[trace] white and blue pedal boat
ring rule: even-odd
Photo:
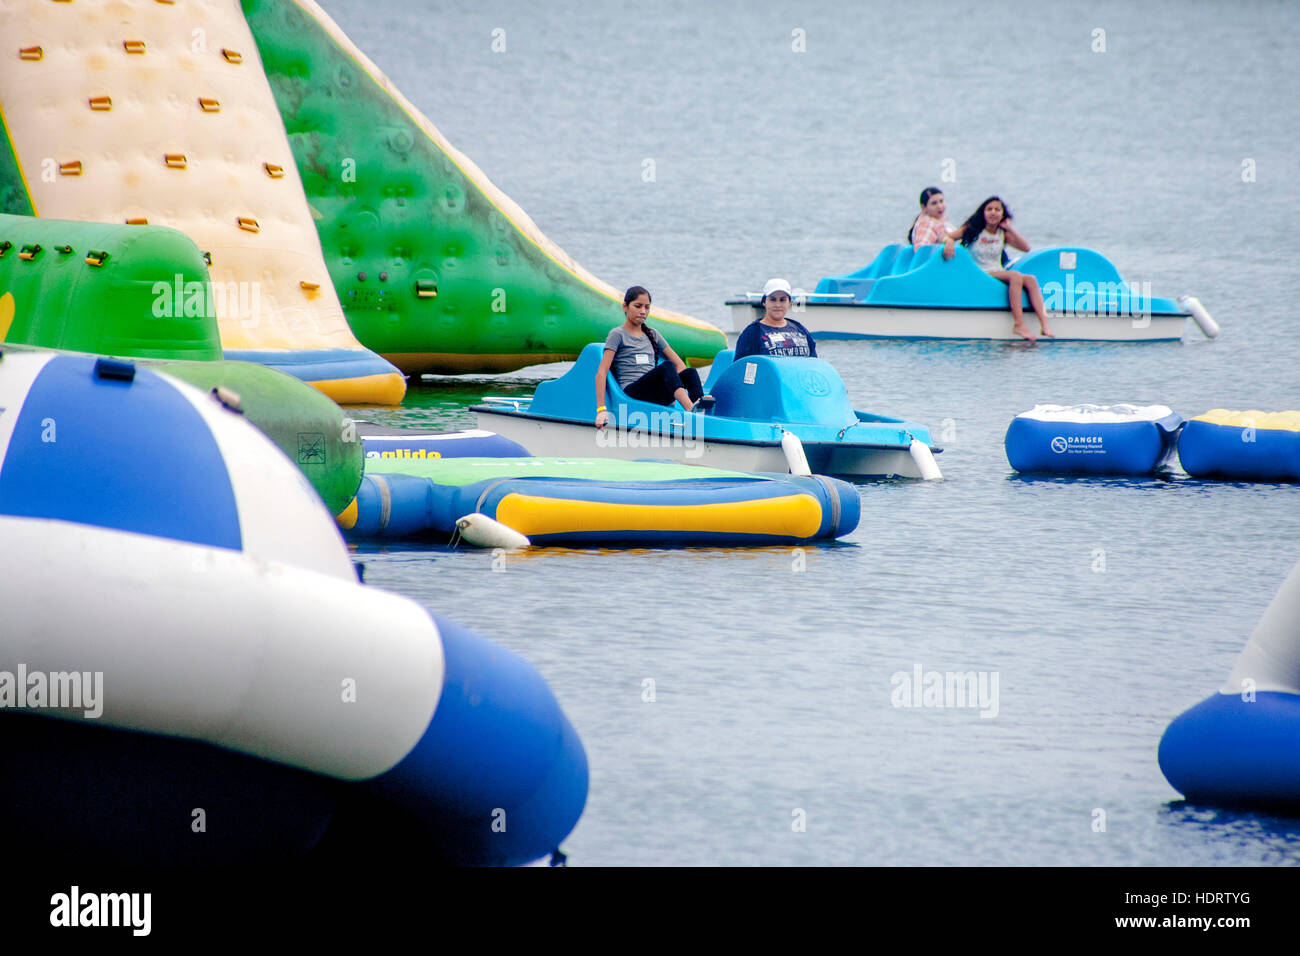
[[[630,398],[609,374],[605,394],[611,422],[603,429],[595,429],[595,376],[604,351],[600,343],[587,344],[572,368],[560,378],[540,384],[531,398],[486,398],[472,408],[480,426],[521,444],[537,457],[659,458],[746,472],[832,475],[852,479],[901,477],[930,479],[942,477],[932,455],[939,452],[926,425],[854,410],[840,376],[830,364],[819,359],[753,356],[734,361],[734,350],[723,350],[716,355],[705,389],[717,402],[708,412],[686,412],[677,406],[666,407]]]
[[[909,339],[1020,340],[1013,330],[1006,285],[983,271],[960,244],[952,260],[944,260],[939,244],[919,247],[896,244],[886,246],[867,267],[848,274],[821,278],[812,294],[797,294],[792,315],[819,339]],[[1190,319],[1210,338],[1218,337],[1219,327],[1201,303],[1190,295],[1176,300],[1152,296],[1149,283],[1125,282],[1111,262],[1095,251],[1077,246],[1029,252],[1008,267],[1037,278],[1057,341],[1160,342],[1181,340]],[[736,331],[762,316],[761,293],[746,293],[727,301]],[[1027,325],[1036,333],[1037,323],[1026,295],[1023,300]]]

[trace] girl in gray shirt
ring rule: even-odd
[[[687,410],[692,410],[704,394],[697,370],[688,367],[658,332],[644,325],[652,303],[650,293],[642,286],[632,286],[625,293],[624,302],[625,322],[610,331],[605,343],[605,349],[595,380],[597,411],[595,423],[597,428],[603,428],[611,418],[605,406],[606,377],[612,368],[617,383],[630,397],[665,406],[676,400]],[[656,365],[659,354],[667,360]]]

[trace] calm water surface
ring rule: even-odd
[[[1157,769],[1156,745],[1169,720],[1216,689],[1280,582],[1300,556],[1300,488],[1171,480],[1025,480],[1011,474],[1001,444],[1009,419],[1037,402],[1161,402],[1190,417],[1213,407],[1300,409],[1300,320],[1294,307],[1300,168],[1296,140],[1300,9],[1283,3],[1044,6],[932,3],[898,17],[897,7],[788,4],[440,4],[326,0],[326,9],[432,121],[579,262],[614,285],[647,284],[659,303],[724,325],[723,298],[780,273],[799,286],[861,266],[907,230],[922,186],[944,185],[954,220],[994,192],[1005,197],[1030,243],[1094,246],[1158,295],[1197,294],[1224,327],[1216,343],[1191,328],[1181,345],[826,344],[819,351],[840,370],[857,407],[921,420],[944,438],[943,483],[863,483],[861,525],[842,542],[796,555],[791,549],[636,551],[537,549],[493,572],[491,555],[406,546],[357,549],[370,583],[408,595],[522,653],[544,673],[585,742],[592,768],[588,808],[565,848],[574,864],[1297,864],[1300,821],[1185,807]],[[443,428],[474,424],[467,406],[484,394],[525,393],[564,366],[543,366],[504,377],[425,380],[400,408],[365,413],[386,421]],[[922,669],[997,673],[998,711],[892,707],[892,674]],[[490,50],[496,28],[505,31],[506,53]]]

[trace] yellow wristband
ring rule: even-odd
[[[608,411],[607,410],[606,406],[602,405],[597,408],[597,413],[604,411]]]

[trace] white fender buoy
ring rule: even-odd
[[[508,550],[527,548],[531,543],[527,537],[511,528],[481,513],[472,513],[459,518],[456,522],[457,531],[464,540],[477,547],[486,548],[502,548]]]
[[[781,445],[791,474],[798,476],[808,476],[812,474],[802,443],[798,436],[787,430],[783,430]]]
[[[924,443],[917,439],[912,439],[909,447],[909,451],[918,468],[922,480],[937,480],[942,479],[942,474],[930,448]]]
[[[1205,335],[1211,339],[1216,339],[1220,334],[1220,328],[1196,296],[1184,295],[1178,298],[1179,305],[1190,314]]]

